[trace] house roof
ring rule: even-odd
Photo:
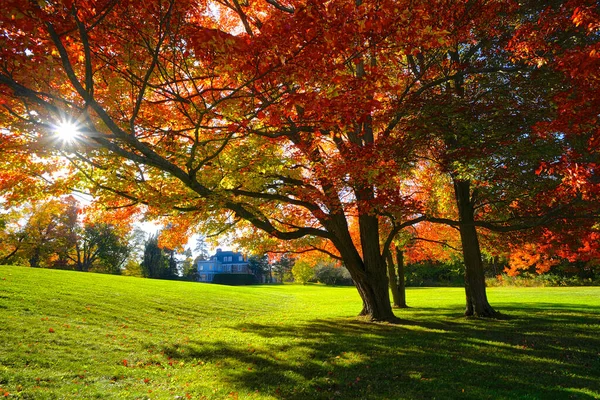
[[[241,252],[229,251],[223,251],[219,249],[218,248],[216,253],[210,257],[209,261],[218,261],[222,263],[225,262],[224,260],[225,257],[232,257],[232,261],[226,261],[227,263],[231,263],[232,262],[238,264],[243,263],[243,264],[247,263],[247,261]],[[242,257],[242,262],[241,260],[240,262],[238,257]]]

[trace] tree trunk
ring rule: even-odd
[[[485,279],[479,241],[477,232],[474,222],[474,214],[473,199],[471,198],[470,181],[466,180],[454,180],[454,187],[457,204],[459,212],[460,223],[459,227],[465,267],[465,281],[466,303],[465,316],[490,317],[494,317],[498,314],[491,306],[488,302],[486,292]]]
[[[398,276],[396,273],[396,266],[394,263],[391,251],[388,251],[386,255],[389,281],[389,287],[392,294],[392,298],[393,308],[407,308],[406,301],[404,283],[402,260],[398,258],[399,251],[396,247],[396,255],[398,266]]]
[[[398,282],[399,302],[399,308],[408,308],[406,301],[405,278],[404,259],[402,250],[396,247],[396,257]]]
[[[400,294],[398,288],[397,275],[396,277],[395,267],[392,256],[390,251],[386,252],[387,269],[389,282],[389,286],[392,296],[392,300],[393,308],[401,308],[400,301]]]
[[[347,248],[340,251],[344,264],[348,270],[352,278],[362,300],[363,306],[359,315],[370,321],[378,321],[396,323],[400,320],[394,315],[389,297],[388,280],[385,260],[383,256],[379,254],[369,256],[366,252],[363,261],[352,244],[354,251],[350,252],[345,251]]]
[[[363,309],[359,315],[366,316],[372,320],[379,321],[398,322],[397,318],[393,313],[389,296],[387,271],[385,259],[381,253],[379,235],[379,222],[377,217],[361,211],[359,207],[359,226],[364,265],[363,269],[366,273],[357,275],[356,285],[363,299]],[[357,197],[362,197],[363,193]]]
[[[370,321],[382,321],[396,323],[400,320],[394,315],[391,304],[389,294],[387,272],[385,260],[380,252],[379,237],[379,229],[377,217],[366,215],[359,216],[359,227],[361,234],[362,256],[357,249],[348,230],[347,222],[344,215],[339,214],[324,223],[331,232],[336,232],[333,241],[341,256],[344,264],[348,270],[362,299],[363,306],[359,315]]]
[[[371,321],[397,322],[398,318],[393,313],[389,297],[388,282],[383,258],[378,272],[370,265],[366,274],[362,273],[354,275],[353,279],[363,302],[363,307],[359,315]]]
[[[33,252],[33,254],[29,257],[29,261],[30,267],[34,268],[38,268],[41,256],[40,257],[40,252],[39,248],[36,247]]]

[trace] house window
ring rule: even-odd
[[[241,261],[239,262],[243,261],[243,256],[239,256],[238,261]]]
[[[206,281],[207,279],[207,275],[205,274],[200,274],[200,280],[202,281]]]
[[[199,268],[200,271],[203,271],[204,269],[204,265],[200,265]]]

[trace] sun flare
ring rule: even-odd
[[[79,127],[77,124],[70,121],[63,121],[58,124],[54,130],[55,133],[60,140],[64,142],[73,142],[80,134]]]

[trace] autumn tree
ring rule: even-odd
[[[66,267],[67,253],[74,243],[75,238],[72,232],[77,223],[77,207],[75,199],[71,197],[60,199],[52,199],[31,205],[24,205],[20,209],[4,215],[5,221],[2,240],[0,244],[0,254],[2,254],[2,262],[7,263],[20,260],[32,267]]]
[[[18,254],[25,242],[26,236],[24,231],[19,225],[14,223],[16,221],[22,216],[14,210],[8,210],[0,216],[0,264],[7,264],[12,263],[18,256]]]
[[[3,216],[5,221],[0,237],[0,263],[27,263],[32,267],[43,267],[103,272],[116,274],[120,273],[122,266],[132,250],[130,229],[127,224],[118,226],[109,222],[108,215],[96,215],[97,221],[88,220],[84,221],[85,210],[73,196],[37,202],[33,205],[25,205],[12,209]]]
[[[75,264],[75,270],[87,272],[93,269],[99,271],[114,274],[120,274],[121,270],[131,251],[128,241],[128,237],[119,233],[117,227],[108,223],[96,222],[89,222],[78,229],[73,249],[69,257]]]
[[[191,0],[153,1],[140,10],[138,2],[109,0],[33,3],[7,0],[2,18],[3,34],[0,38],[0,94],[6,114],[12,117],[9,133],[23,146],[33,143],[68,162],[77,183],[110,207],[143,207],[149,218],[162,218],[181,231],[192,230],[196,221],[203,220],[261,230],[282,241],[316,237],[330,243],[349,270],[363,301],[362,315],[375,320],[395,321],[389,299],[385,257],[395,235],[404,227],[423,219],[421,204],[397,188],[415,162],[415,155],[432,144],[429,136],[415,135],[412,122],[417,104],[438,87],[452,85],[466,77],[505,72],[505,64],[457,66],[449,53],[457,42],[474,43],[482,37],[494,37],[505,32],[519,3],[500,1],[477,1],[455,4],[442,1],[325,1],[207,2]],[[393,230],[380,230],[381,220],[394,218]],[[58,145],[51,139],[68,132],[76,134]],[[424,55],[448,55],[438,63],[429,63]],[[355,241],[349,225],[354,221],[359,234]]]
[[[570,88],[559,73],[541,63],[533,45],[533,53],[514,55],[515,39],[520,33],[514,26],[528,26],[546,13],[560,12],[564,21],[564,12],[574,5],[557,4],[547,9],[545,5],[525,3],[519,7],[507,2],[507,8],[515,7],[500,17],[496,26],[500,34],[490,37],[486,25],[475,26],[468,38],[452,37],[445,52],[423,51],[411,63],[411,71],[431,83],[436,82],[439,75],[427,73],[439,66],[448,80],[433,87],[415,100],[411,130],[420,131],[431,139],[432,147],[420,156],[428,161],[428,168],[437,168],[447,175],[454,198],[456,214],[426,211],[428,221],[445,224],[458,228],[465,267],[466,315],[492,316],[497,313],[488,302],[485,290],[482,254],[478,229],[506,232],[530,228],[551,223],[552,219],[560,217],[575,218],[583,214],[593,214],[591,200],[560,191],[560,183],[568,177],[556,169],[539,174],[547,160],[557,161],[577,147],[576,142],[559,131],[539,130],[555,117],[556,103],[554,94]],[[581,34],[552,26],[552,35],[557,35],[555,51],[563,51],[569,47],[568,42]],[[595,186],[588,179],[587,190]]]
[[[364,160],[378,158],[383,164],[395,161],[385,143],[402,139],[392,127],[380,122],[381,138],[374,134],[373,109],[383,99],[376,96],[379,74],[369,72],[370,55],[379,41],[394,42],[427,21],[419,18],[409,30],[405,22],[413,16],[388,17],[370,5],[310,2],[291,5],[255,4],[206,12],[206,5],[181,1],[156,4],[141,11],[135,2],[99,2],[84,6],[78,3],[29,5],[9,1],[2,50],[0,81],[7,109],[22,119],[11,128],[16,132],[32,132],[32,140],[40,140],[71,123],[79,123],[79,138],[64,153],[94,194],[117,206],[144,204],[158,216],[168,209],[190,212],[188,220],[228,210],[233,220],[242,220],[281,239],[295,239],[310,235],[332,240],[353,275],[364,303],[362,314],[380,320],[394,320],[387,293],[387,280],[379,243],[378,221],[371,204],[376,200],[374,181],[388,176],[383,169],[370,176],[364,173]],[[361,227],[362,255],[348,233],[346,212],[357,212]],[[437,28],[420,40],[429,41],[439,33]],[[349,165],[357,166],[349,178],[346,172]],[[362,20],[381,20],[366,27]],[[378,33],[381,22],[389,34]],[[312,63],[313,71],[297,67]],[[231,35],[242,26],[245,34]],[[348,192],[357,200],[348,202]]]
[[[301,284],[305,285],[310,279],[314,278],[314,272],[313,267],[307,261],[303,260],[297,260],[294,264],[291,271],[295,282],[301,283]]]
[[[556,106],[556,113],[552,118],[538,123],[534,128],[534,137],[543,139],[550,135],[558,135],[566,148],[560,157],[545,158],[536,172],[541,176],[560,176],[557,186],[541,200],[545,204],[575,197],[581,205],[575,218],[565,218],[563,214],[554,223],[536,230],[511,249],[511,272],[535,266],[537,272],[545,272],[560,259],[592,263],[600,258],[597,239],[600,235],[600,213],[597,206],[600,195],[600,166],[598,162],[600,155],[600,117],[596,111],[600,103],[600,79],[597,72],[600,67],[600,41],[598,37],[600,30],[600,14],[596,1],[568,1],[545,9],[535,18],[520,26],[510,44],[517,57],[539,65],[544,65],[561,76],[564,83],[563,87],[553,93],[553,100]],[[536,49],[535,58],[531,60],[532,49]]]

